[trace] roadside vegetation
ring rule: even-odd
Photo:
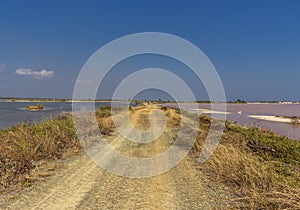
[[[258,128],[248,128],[227,122],[224,136],[219,145],[207,162],[198,167],[212,180],[216,180],[230,187],[234,188],[239,198],[234,201],[242,204],[242,208],[261,209],[299,209],[300,205],[300,142],[296,141],[264,131]],[[212,120],[206,116],[201,116],[200,134],[194,146],[193,153],[199,155]]]
[[[0,130],[0,192],[3,192],[17,189],[21,189],[25,186],[30,186],[35,180],[36,176],[32,172],[39,167],[44,162],[66,158],[78,153],[82,150],[82,148],[76,136],[73,124],[72,115],[67,113],[63,113],[53,118],[36,124],[24,124],[26,123],[11,127],[6,130]],[[110,111],[110,107],[103,107],[97,110],[96,118],[100,129],[105,136],[114,130],[113,123],[109,113]]]
[[[291,140],[257,128],[246,128],[226,121],[226,126],[222,140],[213,154],[205,163],[197,166],[211,181],[226,185],[232,189],[237,195],[237,199],[228,202],[236,203],[239,208],[252,209],[299,209],[300,203],[300,142]],[[43,122],[31,125],[23,124],[4,130],[0,130],[0,193],[15,189],[20,189],[25,186],[29,186],[36,180],[32,173],[41,163],[65,158],[81,152],[82,148],[76,137],[71,114],[66,113]],[[102,134],[108,135],[115,130],[109,107],[103,106],[96,110],[96,118]],[[203,114],[200,119],[199,135],[190,154],[197,158],[203,146],[211,124],[211,119]],[[161,107],[168,118],[167,123],[172,127],[180,127],[181,117],[179,109]],[[193,118],[197,115],[186,112],[183,117]],[[131,112],[143,108],[143,106],[129,108]]]

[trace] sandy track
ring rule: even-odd
[[[63,169],[58,170],[56,174],[48,178],[45,182],[41,183],[30,191],[20,195],[8,205],[8,209],[226,209],[230,207],[229,202],[231,198],[229,190],[221,186],[209,182],[196,167],[198,163],[191,157],[187,157],[175,167],[163,174],[149,178],[139,178],[133,179],[114,175],[99,167],[94,163],[85,155],[80,155],[67,160],[64,165]],[[161,153],[171,145],[173,137],[176,135],[176,130],[169,125],[161,136],[156,140],[149,144],[142,144],[128,141],[121,136],[116,134],[110,137],[110,144],[117,150],[129,156],[140,157],[149,157],[149,154],[153,155]],[[132,122],[136,128],[143,129],[149,129],[148,114],[154,109],[148,106],[147,108],[135,111],[132,116]],[[158,168],[170,161],[166,159],[155,163]],[[106,155],[109,161],[109,154]]]

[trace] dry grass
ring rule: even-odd
[[[277,136],[272,133],[264,132],[257,128],[245,128],[233,124],[227,123],[225,133],[221,142],[211,158],[199,168],[208,175],[211,179],[219,181],[229,186],[234,188],[239,198],[236,201],[243,203],[242,208],[259,209],[299,209],[300,205],[300,142],[291,140],[284,137]],[[194,152],[198,154],[201,148],[210,125],[210,120],[203,116],[201,119],[201,132],[194,148]]]
[[[172,126],[176,126],[175,127],[180,125],[181,121],[181,116],[179,110],[178,110],[171,108],[166,107],[162,107],[163,112],[164,111],[167,118],[167,121],[168,125]]]
[[[115,126],[113,120],[111,116],[103,118],[99,118],[97,119],[100,131],[102,135],[108,135],[115,130]]]
[[[2,131],[0,135],[0,159],[1,187],[1,191],[10,187],[21,187],[26,184],[28,175],[31,171],[38,163],[38,161],[43,160],[58,159],[62,157],[66,150],[71,150],[75,152],[80,148],[79,142],[76,139],[72,124],[71,116],[60,116],[32,126],[24,124],[12,127],[5,131]]]
[[[31,172],[39,166],[42,162],[64,158],[68,157],[80,152],[82,148],[76,136],[74,128],[71,114],[65,113],[51,119],[32,125],[22,124],[10,128],[6,130],[0,130],[0,192],[8,191],[21,188],[29,185],[34,181]],[[101,110],[97,110],[97,119],[101,133],[105,136],[114,130],[113,122],[110,116],[107,112],[108,108],[104,108]]]
[[[198,167],[213,180],[223,183],[230,187],[234,188],[239,198],[236,201],[243,204],[242,208],[259,209],[299,209],[300,203],[300,142],[291,140],[268,132],[263,132],[257,128],[245,128],[227,122],[224,136],[217,149],[209,160],[204,164]],[[0,191],[19,188],[30,185],[34,180],[31,175],[31,173],[41,161],[45,161],[59,159],[81,151],[81,146],[76,137],[73,125],[72,116],[68,114],[64,114],[52,119],[32,125],[28,125],[24,124],[12,127],[4,131],[0,130]],[[101,107],[96,113],[97,120],[102,134],[106,135],[114,130],[114,124],[111,117],[110,109],[106,107]],[[201,119],[200,134],[193,148],[193,154],[198,155],[201,149],[211,123],[211,119],[202,115]],[[168,118],[168,125],[177,127],[181,122],[180,113],[177,109],[163,108]],[[186,117],[196,117],[194,116],[189,116],[189,113],[181,113]],[[42,173],[41,176],[48,176],[48,173]]]

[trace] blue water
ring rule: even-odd
[[[72,102],[54,102],[42,103],[46,109],[42,111],[28,111],[24,108],[29,105],[36,105],[36,102],[0,102],[0,129],[6,129],[9,127],[22,123],[22,122],[29,123],[41,121],[54,116],[62,112],[72,112]],[[99,107],[102,105],[110,105],[110,102],[97,102],[94,107]],[[123,106],[127,104],[115,102],[111,105],[119,106],[117,105]]]

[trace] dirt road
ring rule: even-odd
[[[230,190],[215,183],[208,181],[200,171],[196,169],[197,163],[195,158],[188,156],[175,167],[160,175],[148,178],[127,178],[110,173],[96,165],[88,156],[82,154],[64,161],[63,165],[54,175],[49,177],[44,181],[37,184],[32,190],[23,193],[10,201],[7,207],[9,209],[226,209],[230,208],[230,199],[232,198]],[[142,144],[126,140],[124,137],[116,133],[109,137],[109,143],[117,150],[128,156],[139,157],[148,157],[161,153],[171,145],[176,134],[176,128],[169,123],[165,130],[159,138],[148,144]],[[133,111],[132,118],[132,124],[138,129],[145,130],[149,128],[148,114],[155,108],[151,107],[147,107]],[[165,162],[161,161],[156,163],[158,168]]]

